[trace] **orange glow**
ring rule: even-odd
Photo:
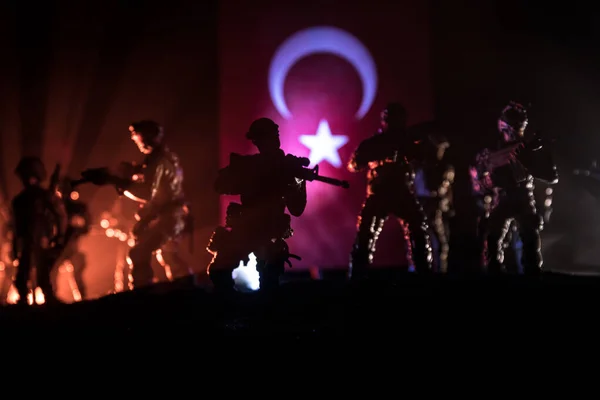
[[[134,201],[144,204],[146,203],[146,200],[139,198],[132,193],[126,190],[123,194],[128,198]]]
[[[160,249],[155,252],[155,256],[160,265],[164,268],[165,272],[165,274],[168,280],[171,281],[173,280],[172,271],[170,266],[164,259],[162,255],[162,250]]]
[[[110,238],[110,237],[114,237],[115,235],[115,233],[113,229],[109,228],[110,229],[106,229],[106,236]]]
[[[125,263],[121,261],[119,262],[118,262],[115,269],[114,278],[114,291],[117,293],[123,292],[124,288],[124,277]]]
[[[11,285],[11,286],[7,295],[7,299],[6,300],[8,304],[17,304],[17,303],[19,299],[19,295],[14,285]]]
[[[135,239],[131,238],[127,240],[127,243],[129,247],[134,247],[136,242],[135,243]]]
[[[78,215],[74,215],[71,219],[71,221],[70,222],[73,227],[83,228],[84,227],[86,222],[84,218],[82,216]]]
[[[45,303],[45,297],[42,291],[38,286],[33,293],[30,289],[27,297],[27,301],[28,305],[33,305],[34,299],[34,293],[35,291],[35,304],[41,305]],[[8,304],[15,304],[19,301],[20,297],[14,285],[11,285],[8,295],[6,300]]]
[[[102,219],[100,223],[101,227],[105,229],[107,229],[110,225],[110,223],[108,219]]]
[[[36,287],[34,292],[35,294],[35,303],[39,305],[44,304],[45,302],[45,297],[42,291],[39,287]],[[33,294],[31,294],[29,295],[33,297]]]
[[[70,196],[71,200],[75,201],[79,199],[79,197],[80,197],[78,192],[76,191],[72,191],[74,192],[71,192]]]
[[[65,261],[59,269],[59,273],[68,273],[67,281],[73,297],[73,300],[76,302],[82,301],[82,297],[74,275],[74,268],[73,264],[69,261]]]

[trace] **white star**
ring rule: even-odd
[[[321,161],[326,160],[332,165],[339,168],[342,164],[341,160],[338,153],[338,149],[342,147],[348,142],[349,138],[343,135],[332,135],[328,122],[325,120],[321,120],[315,135],[301,135],[298,141],[310,149],[310,154],[309,158],[312,165],[318,165]]]

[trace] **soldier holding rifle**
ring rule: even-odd
[[[550,184],[558,183],[558,174],[547,143],[537,135],[526,137],[526,129],[528,122],[527,111],[523,105],[511,101],[503,110],[498,121],[498,129],[500,136],[498,150],[493,152],[486,149],[478,155],[472,173],[475,192],[486,199],[489,210],[481,232],[486,249],[484,258],[489,273],[497,273],[504,270],[504,256],[503,243],[513,220],[517,225],[519,234],[523,242],[522,257],[524,274],[537,274],[541,272],[542,263],[540,232],[544,222],[536,209],[534,193],[534,179],[538,179]]]
[[[261,290],[268,290],[278,286],[280,277],[283,274],[286,262],[291,265],[290,258],[301,259],[290,253],[286,240],[292,236],[291,217],[286,210],[294,217],[302,216],[307,203],[306,181],[318,181],[347,188],[347,182],[325,177],[318,175],[318,168],[308,170],[309,160],[284,153],[280,147],[279,128],[277,124],[268,118],[261,118],[252,123],[245,137],[258,148],[259,154],[250,155],[230,154],[230,165],[219,171],[215,187],[220,195],[240,195],[240,203],[229,203],[225,226],[218,227],[213,234],[206,250],[214,256],[208,268],[209,277],[217,290],[226,292],[234,290],[233,271],[241,261],[247,263],[251,254],[256,255]]]

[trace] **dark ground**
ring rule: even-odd
[[[183,332],[196,338],[209,336],[271,336],[283,339],[312,339],[328,337],[394,337],[426,333],[440,337],[466,330],[477,336],[487,335],[490,329],[518,329],[512,333],[519,335],[527,330],[555,327],[561,331],[582,325],[596,326],[596,319],[585,313],[591,308],[594,312],[600,299],[600,278],[548,274],[536,279],[516,276],[499,278],[438,276],[422,277],[379,272],[379,276],[359,284],[330,279],[316,281],[302,280],[285,283],[277,292],[269,295],[245,294],[223,297],[196,287],[188,279],[105,297],[101,299],[66,305],[29,307],[7,306],[0,309],[0,334],[44,331],[111,334],[120,337],[152,333],[159,335]]]

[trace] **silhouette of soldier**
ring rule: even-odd
[[[80,242],[82,237],[89,233],[91,225],[91,216],[87,204],[79,199],[78,192],[71,187],[71,180],[66,178],[61,181],[59,190],[62,197],[69,222],[67,227],[65,248],[57,265],[59,265],[68,260],[73,265],[73,276],[82,299],[87,298],[87,289],[83,278],[83,274],[87,265],[86,255],[79,249]],[[53,277],[54,283],[59,275],[54,270]]]
[[[67,218],[63,203],[53,190],[46,189],[40,185],[46,178],[46,168],[40,159],[36,157],[25,157],[20,160],[15,172],[22,181],[24,188],[12,201],[12,214],[14,230],[12,256],[18,263],[15,285],[20,297],[19,304],[27,304],[28,283],[32,267],[36,267],[37,284],[44,293],[46,303],[53,303],[58,302],[53,289],[50,276],[51,270],[57,258],[56,252],[61,251],[64,243],[67,224]]]
[[[152,267],[153,253],[169,243],[178,240],[184,231],[189,215],[189,210],[183,190],[183,170],[178,157],[165,145],[163,128],[157,122],[150,120],[144,120],[131,124],[129,128],[131,138],[145,158],[141,165],[130,164],[129,176],[121,177],[111,174],[106,167],[86,170],[82,174],[83,179],[98,185],[113,183],[119,192],[141,204],[136,217],[137,222],[131,231],[137,241],[128,254],[132,262],[132,276],[134,288],[152,283],[154,275]]]
[[[442,134],[439,124],[433,120],[408,128],[408,136],[420,144],[417,158],[413,162],[415,173],[415,191],[419,202],[422,206],[428,219],[429,230],[433,253],[433,268],[439,272],[447,272],[449,247],[449,220],[453,213],[453,193],[452,188],[454,180],[454,168],[449,162],[446,151],[450,146],[448,139]]]
[[[291,217],[285,212],[286,208],[292,216],[298,217],[302,215],[307,204],[306,180],[298,178],[298,171],[309,164],[309,160],[284,153],[280,148],[279,127],[271,119],[261,118],[252,123],[246,136],[257,148],[260,154],[248,155],[230,154],[230,165],[219,171],[215,187],[221,195],[240,195],[240,203],[229,203],[225,226],[217,227],[206,249],[214,256],[208,268],[209,277],[217,290],[230,291],[235,287],[231,272],[238,267],[240,261],[247,263],[252,252],[257,258],[261,290],[276,287],[290,257],[297,257],[289,254],[289,249],[285,240],[292,236]]]
[[[498,120],[498,129],[500,136],[498,147],[493,153],[487,148],[478,155],[473,171],[474,182],[487,197],[486,202],[490,204],[490,211],[482,233],[486,248],[485,262],[490,273],[504,272],[504,243],[512,223],[516,222],[522,243],[522,265],[524,274],[537,274],[541,272],[543,261],[542,262],[540,232],[543,225],[543,218],[537,211],[534,193],[534,179],[536,178],[550,184],[558,182],[558,174],[547,144],[537,134],[527,138],[525,133],[528,122],[527,110],[520,104],[511,101],[503,110]]]
[[[356,239],[352,249],[349,274],[352,279],[361,278],[366,275],[368,267],[372,262],[376,249],[376,242],[385,222],[389,215],[393,215],[401,220],[404,231],[405,246],[409,265],[419,272],[430,271],[432,261],[432,253],[426,216],[416,196],[414,185],[415,174],[411,162],[418,157],[419,144],[414,142],[407,133],[406,124],[407,117],[405,108],[400,103],[390,103],[381,114],[381,127],[374,136],[363,141],[351,157],[348,168],[352,173],[367,170],[367,197],[358,218]]]

